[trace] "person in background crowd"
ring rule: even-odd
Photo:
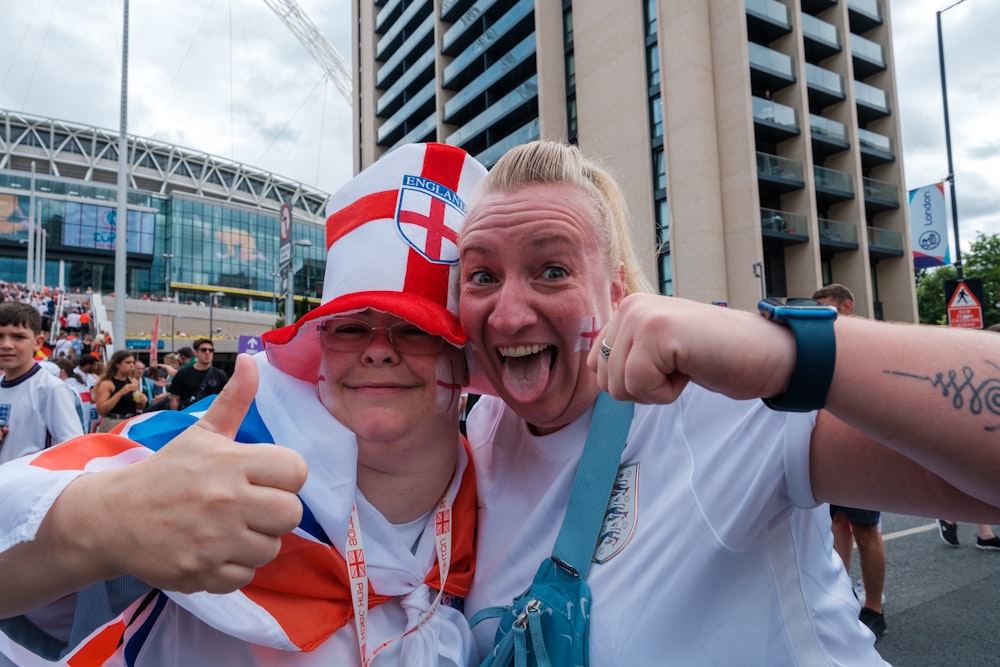
[[[169,353],[164,356],[163,363],[160,365],[162,369],[167,375],[168,379],[172,379],[181,366],[180,358],[177,353]]]
[[[147,395],[149,399],[148,405],[145,411],[154,411],[170,409],[171,400],[171,396],[167,390],[170,378],[164,369],[167,367],[164,363],[159,365],[150,367],[144,371],[144,381],[148,390]],[[155,362],[155,355],[153,355],[150,360]]]
[[[859,619],[869,627],[878,640],[885,634],[887,627],[882,605],[886,566],[884,547],[880,527],[880,512],[876,510],[830,505],[830,511],[835,550],[843,561],[845,569],[850,577],[853,546],[857,543],[864,595]],[[816,291],[812,296],[813,300],[836,309],[839,316],[852,316],[855,301],[853,293],[843,284],[831,283]]]
[[[179,362],[180,368],[191,365],[195,362],[195,354],[193,349],[188,346],[183,346],[177,350],[177,355]]]
[[[147,400],[138,383],[133,376],[135,360],[134,353],[128,350],[118,350],[113,354],[101,379],[93,391],[94,401],[101,418],[96,428],[97,432],[106,433],[124,421],[139,414],[146,406]]]
[[[76,410],[84,433],[90,433],[97,416],[96,409],[92,402],[91,391],[87,386],[83,384],[75,373],[76,365],[71,361],[65,358],[59,358],[47,363],[53,363],[59,370],[59,379],[66,383],[74,393],[76,400]]]
[[[0,303],[0,369],[4,372],[0,383],[0,463],[27,455],[83,434],[83,428],[77,417],[74,394],[69,387],[46,371],[35,361],[34,356],[44,340],[41,330],[41,318],[37,310],[30,305],[16,302]]]
[[[99,379],[96,369],[98,361],[93,355],[83,355],[78,359],[74,373],[78,377],[79,381],[89,388],[93,388],[98,383]]]
[[[87,309],[83,309],[80,314],[79,318],[80,326],[80,334],[83,338],[85,342],[90,338],[90,329],[91,315]]]
[[[136,359],[134,364],[132,377],[139,385],[139,390],[146,396],[147,402],[147,406],[151,404],[154,398],[154,388],[153,381],[147,375],[147,369],[145,363],[139,359]]]
[[[206,338],[199,338],[194,343],[194,349],[197,356],[194,364],[184,366],[175,374],[168,390],[171,396],[170,409],[175,410],[185,408],[210,395],[218,394],[222,389],[228,380],[227,374],[222,370],[212,365],[215,350],[212,341]]]
[[[53,358],[67,357],[68,358],[73,356],[73,348],[72,341],[68,339],[68,334],[65,329],[61,329],[57,335],[57,339],[53,351]]]

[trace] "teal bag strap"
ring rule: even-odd
[[[598,397],[584,449],[576,472],[568,506],[551,558],[560,568],[582,579],[586,578],[618,469],[634,411],[634,403],[617,401],[602,391]],[[472,627],[485,620],[502,616],[512,608],[508,605],[483,608],[469,620]]]
[[[617,401],[604,391],[598,397],[584,450],[577,468],[567,510],[551,556],[556,564],[584,579],[587,575],[617,473],[634,412],[634,403]]]

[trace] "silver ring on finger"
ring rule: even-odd
[[[608,360],[612,351],[611,347],[606,341],[602,339],[600,350],[600,355],[603,359]]]

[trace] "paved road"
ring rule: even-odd
[[[951,548],[944,544],[932,519],[883,514],[883,530],[887,564],[885,613],[889,631],[876,645],[883,658],[897,667],[938,667],[954,665],[1000,665],[1000,552],[987,552],[975,548],[976,526],[962,523],[959,528],[960,548]],[[860,572],[855,551],[851,575],[858,580]]]

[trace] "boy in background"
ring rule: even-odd
[[[41,330],[41,318],[37,310],[28,304],[5,302],[0,305],[0,368],[4,375],[0,383],[0,463],[20,457],[83,434],[81,423],[77,416],[73,391],[66,384],[46,371],[35,361],[34,356],[45,340]]]

